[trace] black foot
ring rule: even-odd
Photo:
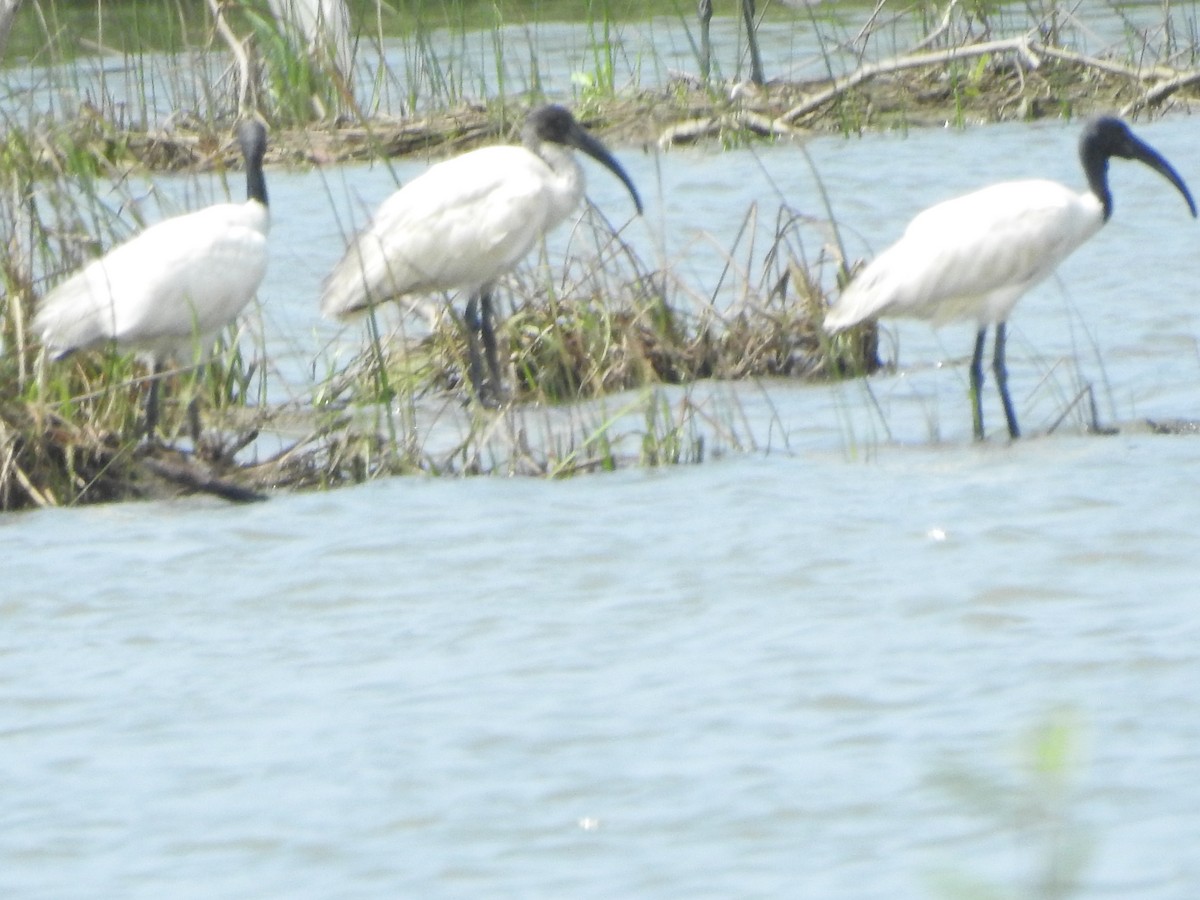
[[[498,409],[508,404],[510,398],[507,391],[502,386],[496,385],[489,381],[485,381],[476,392],[476,398],[481,405],[488,409]]]

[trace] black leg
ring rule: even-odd
[[[159,419],[159,396],[160,378],[163,366],[156,360],[151,367],[151,374],[149,387],[144,408],[144,436],[148,439],[153,439],[156,431]]]
[[[981,398],[981,392],[983,380],[982,359],[985,342],[987,327],[985,326],[978,331],[970,371],[970,391],[972,403],[973,426],[975,440],[984,440],[984,431]]]
[[[753,84],[760,86],[764,84],[764,76],[760,51],[757,40],[755,25],[755,5],[754,0],[742,0],[743,14],[747,31],[747,37],[751,66],[751,80]]]
[[[1020,434],[1015,413],[1008,389],[1006,362],[1006,322],[1000,322],[996,327],[993,369],[1002,401],[1010,435],[1014,439],[1019,438]]]
[[[497,342],[494,327],[494,319],[491,287],[487,286],[481,291],[480,304],[481,334],[489,373],[491,406],[499,405],[502,395],[503,380],[499,360]]]
[[[480,333],[482,327],[480,313],[480,298],[478,293],[473,293],[470,297],[467,304],[464,317],[467,333],[469,358],[468,363],[471,388],[476,398],[483,402],[484,389],[483,363],[480,348]]]
[[[194,449],[199,451],[201,444],[202,431],[199,412],[200,396],[197,383],[193,388],[193,393],[187,405],[187,416]]]
[[[713,11],[712,0],[698,0],[698,13],[700,28],[700,68],[702,81],[707,82],[710,75],[711,59],[710,26]]]

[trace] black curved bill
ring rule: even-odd
[[[1138,160],[1156,171],[1173,184],[1185,199],[1193,217],[1197,217],[1197,209],[1191,194],[1183,180],[1165,158],[1147,144],[1130,134],[1130,145],[1128,149],[1128,158]]]
[[[580,126],[576,125],[571,131],[569,138],[571,145],[588,155],[603,165],[616,175],[626,187],[634,200],[637,211],[639,215],[643,213],[643,206],[638,193],[630,178],[621,166],[602,143],[587,132]]]

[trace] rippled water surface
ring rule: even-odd
[[[1090,846],[1080,894],[1092,897],[1186,898],[1200,881],[1200,619],[1196,613],[1200,439],[1127,427],[1115,438],[1083,435],[1076,418],[1047,435],[1082,383],[1092,383],[1104,421],[1196,417],[1200,398],[1196,280],[1200,228],[1157,175],[1116,162],[1114,221],[1016,309],[1010,355],[1014,394],[1029,440],[972,445],[963,366],[971,329],[895,325],[884,347],[899,367],[863,383],[811,387],[782,381],[701,389],[739,410],[759,449],[672,470],[622,472],[568,480],[404,478],[236,509],[205,500],[40,512],[0,518],[0,893],[15,897],[412,896],[925,898],[946,872],[1030,894],[1056,835],[1024,802],[1040,796],[1062,820],[1066,838]],[[807,146],[855,257],[881,249],[923,205],[988,181],[1037,174],[1079,184],[1075,124],[1048,123],[812,141]],[[698,284],[710,284],[750,202],[822,215],[814,177],[795,145],[725,153],[619,151],[647,198],[648,216],[629,231],[648,258],[668,260]],[[395,183],[386,169],[361,167],[336,172],[269,173],[275,214],[272,269],[262,292],[264,329],[287,391],[303,393],[305,368],[325,343],[360,339],[315,318],[316,285],[343,247],[343,229],[364,216]],[[1064,721],[1074,741],[1060,798],[1029,773],[1030,728]],[[1180,116],[1141,130],[1200,189],[1196,121]],[[609,176],[590,168],[592,199],[621,222],[630,202]],[[955,772],[980,780],[964,795],[945,786]],[[989,389],[989,426],[1002,421]]]
[[[42,513],[5,520],[6,598],[0,612],[1,767],[4,802],[0,879],[11,896],[463,896],[927,896],[932,873],[951,869],[1019,886],[1039,861],[1045,841],[1032,826],[1016,834],[939,788],[938,777],[960,767],[1015,778],[1023,731],[1057,707],[1072,710],[1085,750],[1061,809],[1095,845],[1088,895],[1186,897],[1197,880],[1197,647],[1195,555],[1196,440],[1149,438],[1031,440],[1014,447],[889,447],[868,465],[819,451],[569,481],[401,479],[326,495],[285,497],[248,509],[193,502]]]

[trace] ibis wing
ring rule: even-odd
[[[325,283],[321,310],[327,315],[341,315],[408,294],[477,287],[496,278],[526,255],[548,225],[543,201],[545,165],[521,147],[486,148],[440,163],[390,196],[379,209],[370,225],[356,238]]]
[[[113,341],[124,346],[158,352],[187,345],[192,339],[210,336],[233,320],[254,294],[265,275],[267,212],[259,203],[222,204],[159,222],[80,270],[44,297],[33,324],[52,353],[59,355]]]
[[[934,206],[914,218],[902,238],[872,261],[850,285],[826,318],[826,328],[834,331],[875,316],[905,316],[931,319],[938,324],[954,319],[973,319],[984,325],[1005,319],[1021,295],[1052,272],[1057,265],[1102,225],[1099,203],[1089,194],[1079,195],[1052,181],[1007,182]]]

